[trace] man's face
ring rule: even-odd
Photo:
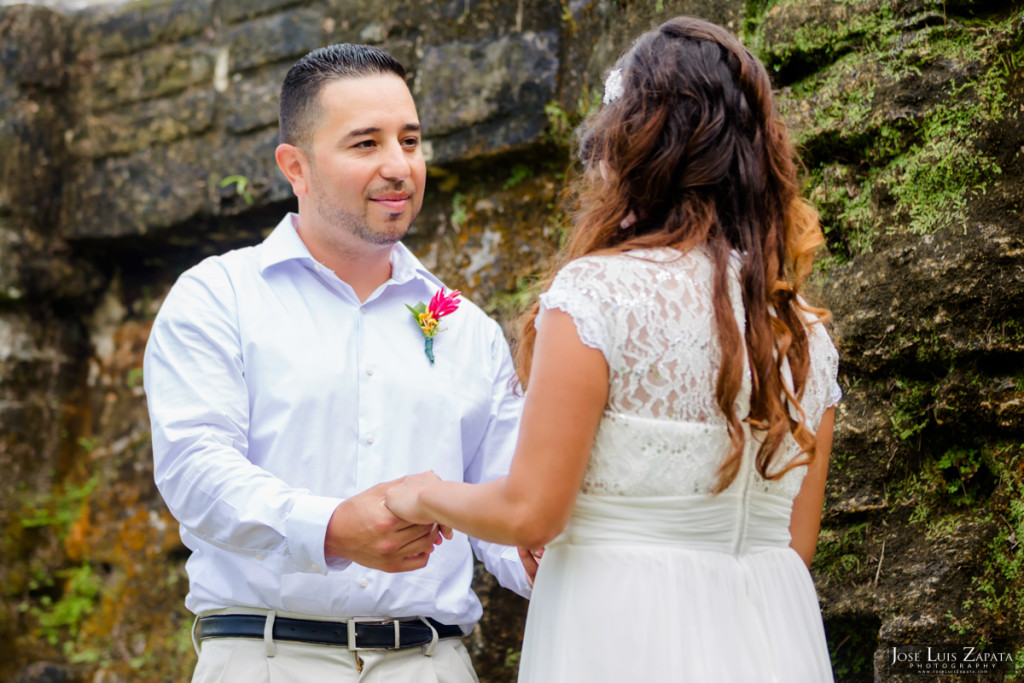
[[[426,171],[421,149],[421,130],[414,102],[404,80],[393,74],[335,80],[324,86],[319,95],[320,116],[307,152],[309,162],[308,199],[315,223],[303,226],[314,234],[306,235],[329,249],[348,249],[368,245],[389,245],[403,238],[422,207]]]

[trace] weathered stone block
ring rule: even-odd
[[[69,25],[68,17],[48,8],[25,4],[0,7],[0,82],[25,85],[36,85],[47,88],[57,88],[64,82]]]
[[[493,40],[497,37],[550,30],[558,26],[563,9],[561,3],[548,0],[446,0],[435,2],[367,2],[359,0],[328,0],[326,13],[335,37],[343,41],[377,44],[395,40],[426,39],[433,45],[451,42],[472,42]]]
[[[247,73],[243,76],[237,73],[229,82],[218,102],[218,108],[228,131],[234,134],[242,134],[261,128],[277,125],[280,87],[292,63],[278,63]]]
[[[537,140],[546,123],[544,105],[554,97],[557,77],[559,36],[555,31],[503,37],[498,40],[425,46],[414,86],[424,127],[433,149],[433,163],[443,164],[452,160],[517,147]],[[448,139],[457,131],[463,134]]]
[[[322,12],[311,8],[298,9],[253,20],[234,27],[229,31],[227,41],[230,47],[230,62],[232,71],[239,71],[280,60],[303,55],[322,44]]]
[[[0,252],[3,256],[0,260],[0,301],[14,302],[20,300],[24,295],[22,280],[22,259],[19,252],[23,247],[23,241],[18,231],[0,224]]]
[[[98,158],[115,155],[121,155],[143,149],[154,144],[166,144],[186,136],[203,132],[212,124],[214,112],[215,94],[211,88],[186,92],[181,96],[142,102],[97,114],[87,113],[80,124],[66,134],[66,142],[71,153],[83,157]]]
[[[217,51],[200,41],[190,40],[177,44],[160,46],[124,57],[93,63],[82,77],[82,82],[74,96],[82,110],[97,112],[115,108],[129,103],[158,97],[183,90],[192,85],[212,86]]]
[[[250,201],[279,201],[291,197],[290,188],[277,170],[274,154],[278,141],[276,128],[250,135],[226,140],[210,137],[188,138],[167,146],[148,148],[126,157],[110,158],[80,163],[64,188],[61,224],[68,239],[92,239],[137,235],[178,225],[200,215],[236,213],[248,207]],[[245,177],[245,192],[220,187],[221,181],[228,176]]]
[[[183,221],[199,213],[206,204],[207,169],[204,164],[204,140],[188,139],[177,144],[143,150],[133,155],[79,163],[63,188],[61,223],[68,238],[94,238],[144,234],[154,227],[162,227]]]
[[[0,106],[4,106],[0,126],[0,214],[7,213],[24,218],[27,223],[45,230],[53,227],[54,212],[52,199],[59,185],[61,153],[59,135],[66,126],[65,112],[51,99],[40,93],[40,98],[14,91],[10,100],[0,95]]]
[[[216,12],[220,19],[226,24],[230,24],[255,17],[264,14],[299,4],[302,4],[300,0],[241,0],[243,1],[225,2],[221,3]]]
[[[990,353],[1019,354],[1024,351],[1024,337],[1015,325],[1004,330],[992,322],[1024,319],[1024,308],[1018,294],[1024,281],[1024,254],[1016,229],[1008,225],[978,224],[965,231],[947,229],[877,253],[861,255],[858,261],[835,269],[822,294],[835,315],[834,329],[847,372],[870,375],[916,364],[947,367],[955,357],[972,357]]]
[[[211,158],[211,171],[209,188],[210,214],[239,215],[254,206],[264,206],[293,198],[291,187],[277,167],[274,155],[279,141],[277,126],[228,140],[216,151],[205,150],[205,154]],[[244,193],[238,186],[221,187],[222,179],[231,176],[241,176],[247,180]]]
[[[176,41],[199,34],[213,25],[212,0],[134,0],[118,4],[113,4],[80,14],[75,34],[76,49],[89,52],[98,57],[108,57],[128,55],[164,43]]]

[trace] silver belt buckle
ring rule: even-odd
[[[376,617],[353,617],[346,620],[347,634],[347,649],[354,651],[363,650],[396,649],[400,649],[400,624],[399,620]],[[392,623],[394,628],[394,646],[374,646],[360,647],[357,642],[356,627],[359,623],[382,625]]]

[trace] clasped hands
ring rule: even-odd
[[[449,540],[453,537],[451,527],[440,524],[424,511],[419,496],[423,490],[442,481],[433,471],[427,471],[422,473],[405,477],[385,492],[385,504],[394,515],[411,523],[424,524],[433,524],[439,528],[442,535]],[[526,571],[528,582],[532,586],[544,549],[534,550],[520,547],[518,553]]]
[[[453,536],[452,529],[435,521],[423,512],[419,504],[419,495],[422,490],[442,481],[434,472],[428,471],[381,483],[343,501],[335,510],[328,524],[324,545],[325,557],[349,560],[363,566],[389,572],[405,572],[425,567],[435,547]],[[542,552],[520,548],[519,553],[531,584],[538,567],[538,561]]]

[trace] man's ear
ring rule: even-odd
[[[308,177],[309,169],[307,157],[301,149],[290,144],[282,143],[276,148],[275,157],[279,167],[291,185],[294,195],[300,197],[308,193]]]

